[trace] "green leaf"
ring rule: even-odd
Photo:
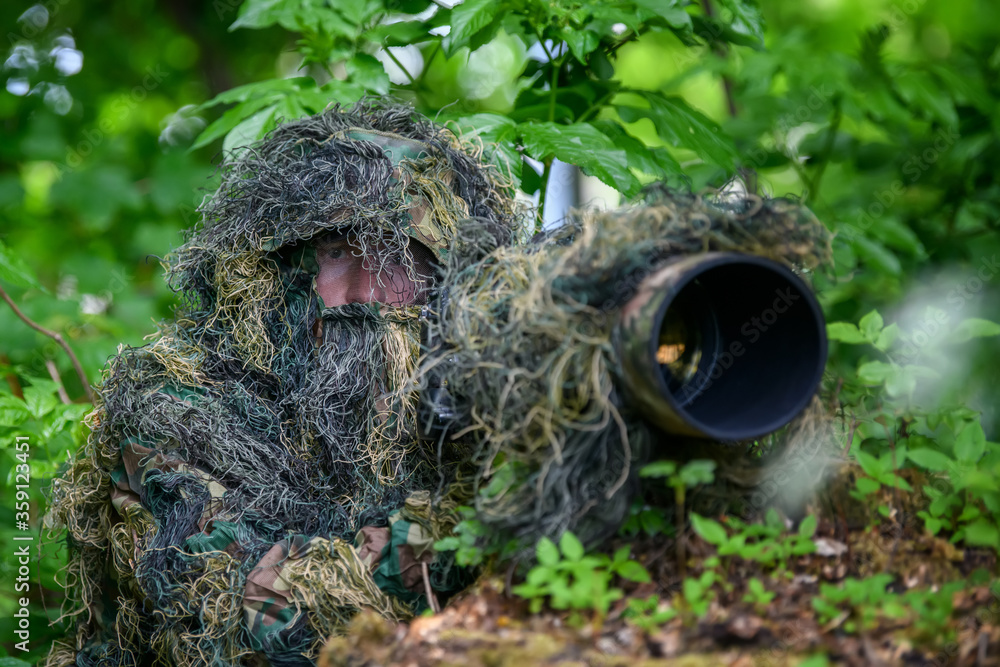
[[[907,491],[912,491],[912,487],[904,478],[899,476],[895,471],[890,470],[882,474],[879,480],[884,486],[895,487]]]
[[[372,55],[362,53],[356,55],[345,63],[345,67],[352,82],[363,87],[368,90],[384,95],[388,93],[390,84],[389,78],[382,63]]]
[[[338,10],[346,20],[356,25],[362,24],[376,14],[382,11],[384,6],[382,2],[374,2],[363,0],[355,0],[352,2],[331,2],[330,4]]]
[[[890,246],[904,251],[915,257],[926,258],[926,250],[913,230],[894,216],[886,215],[876,219],[870,230],[870,234]]]
[[[861,477],[856,480],[856,486],[859,492],[863,495],[869,495],[877,491],[881,486],[877,480],[866,477]]]
[[[815,533],[817,526],[817,519],[816,515],[810,514],[802,520],[799,526],[798,532],[800,536],[807,538],[811,538]]]
[[[765,526],[771,530],[766,532],[773,536],[777,536],[785,530],[785,524],[780,514],[774,507],[770,507],[765,514]]]
[[[240,28],[261,29],[277,24],[289,31],[309,34],[321,31],[329,35],[350,37],[354,35],[356,28],[342,17],[326,0],[246,0],[240,8],[237,20],[229,26],[230,32]],[[363,1],[352,3],[354,10],[364,9],[365,5]]]
[[[797,556],[813,553],[816,551],[816,544],[810,539],[806,539],[802,540],[799,540],[794,543],[791,549],[791,554]]]
[[[881,460],[860,449],[854,451],[856,459],[866,474],[876,479],[886,472]]]
[[[563,556],[570,561],[580,561],[583,557],[585,552],[582,544],[578,538],[570,531],[566,531],[561,535],[559,546]]]
[[[974,338],[989,337],[1000,335],[1000,324],[981,318],[968,318],[961,321],[949,335],[946,342],[953,343],[961,343],[966,342]]]
[[[947,89],[942,86],[928,73],[911,70],[893,78],[893,82],[901,95],[910,105],[913,109],[941,122],[946,125],[954,127],[958,125],[958,118],[952,97]]]
[[[877,361],[873,361],[860,365],[857,372],[859,380],[866,385],[882,385],[886,380],[899,374],[901,370],[899,366],[889,363]]]
[[[492,24],[494,33],[500,26],[492,22],[502,4],[496,0],[465,0],[461,4],[456,6],[452,9],[451,22],[451,29],[446,42],[446,53],[450,56],[463,46],[467,46],[478,33]],[[489,35],[485,38],[486,42],[493,35]]]
[[[901,263],[893,252],[880,243],[860,235],[853,237],[850,241],[857,255],[869,265],[883,273],[894,276],[900,275],[902,271]]]
[[[434,544],[434,549],[438,551],[455,551],[462,545],[457,537],[447,537],[436,541]]]
[[[693,487],[699,484],[708,484],[714,481],[714,472],[716,465],[715,460],[695,460],[686,464],[680,471],[680,477],[686,487]]]
[[[24,401],[28,410],[35,419],[40,419],[52,411],[59,403],[58,399],[53,395],[55,388],[55,382],[49,382],[52,388],[33,385],[24,389]]]
[[[520,124],[519,128],[524,148],[528,155],[543,162],[555,157],[567,163],[579,166],[585,173],[595,176],[629,196],[636,194],[640,186],[639,182],[627,167],[627,158],[624,152],[616,147],[608,138],[587,122],[564,125],[545,122]]]
[[[20,255],[9,248],[0,240],[0,279],[19,287],[44,290],[32,271],[24,261]]]
[[[875,347],[881,351],[885,351],[889,349],[893,343],[899,336],[900,330],[897,324],[893,323],[883,329],[878,335],[874,343]]]
[[[196,150],[224,136],[243,121],[264,107],[272,104],[275,97],[270,96],[266,97],[259,97],[240,104],[228,110],[219,118],[205,128],[197,138],[190,150]]]
[[[258,29],[271,26],[293,11],[299,3],[295,0],[246,0],[240,7],[237,20],[229,27],[230,32],[239,28],[247,28]]]
[[[916,376],[908,372],[909,368],[905,368],[899,372],[891,375],[885,380],[885,388],[888,395],[893,397],[910,396],[916,388]]]
[[[570,28],[563,30],[561,34],[568,45],[573,56],[581,63],[586,64],[586,57],[599,46],[599,38],[597,34],[590,30],[577,30]]]
[[[676,462],[667,460],[662,460],[649,463],[640,470],[640,477],[667,477],[672,475],[676,472],[677,466]]]
[[[764,23],[761,11],[751,0],[719,0],[720,6],[728,10],[732,15],[731,27],[735,32],[749,36],[759,45],[764,45]]]
[[[538,561],[543,565],[550,566],[556,565],[560,559],[559,551],[555,544],[547,537],[542,537],[536,545],[536,553]]]
[[[723,526],[714,520],[705,518],[693,512],[690,515],[692,526],[695,532],[708,542],[717,546],[726,543],[728,536]]]
[[[647,583],[652,580],[647,570],[639,563],[635,561],[627,561],[616,568],[619,575],[628,580],[640,583]]]
[[[624,545],[615,551],[614,556],[613,554],[612,562],[616,564],[620,564],[628,561],[631,549],[629,545]]]
[[[943,526],[943,522],[939,519],[934,518],[928,515],[924,517],[925,521],[925,527],[928,532],[932,535],[936,535],[940,531]]]
[[[31,418],[31,414],[28,409],[24,401],[10,395],[0,395],[0,426],[13,427],[19,426]]]
[[[224,152],[231,153],[247,147],[255,142],[276,126],[276,116],[279,105],[272,105],[258,112],[238,125],[229,132],[223,143]]]
[[[995,548],[1000,548],[1000,534],[994,522],[988,518],[980,518],[965,527],[965,534],[964,539],[967,544],[975,546],[987,546]]]
[[[667,150],[661,147],[654,148],[646,145],[640,140],[628,134],[626,130],[618,122],[607,120],[597,120],[592,123],[597,129],[610,138],[615,145],[625,151],[629,167],[659,179],[665,179],[670,176],[682,174],[680,166]]]
[[[868,342],[875,342],[884,325],[883,318],[877,310],[873,310],[860,319],[859,325],[859,330]]]
[[[692,25],[691,16],[673,0],[634,0],[637,7],[647,11],[654,15],[663,19],[671,27],[680,30],[690,30]]]
[[[546,585],[556,575],[555,570],[551,567],[539,565],[530,570],[526,578],[527,583],[532,586],[540,587]]]
[[[969,522],[981,516],[981,511],[975,505],[967,504],[957,519],[960,522]]]
[[[865,338],[855,324],[846,322],[833,322],[827,324],[827,334],[829,339],[843,342],[851,344],[862,344],[867,342]]]
[[[923,468],[933,472],[943,472],[949,470],[953,465],[953,461],[946,455],[939,451],[927,448],[912,449],[908,453],[908,458]]]
[[[738,155],[730,140],[718,125],[699,111],[692,108],[681,97],[666,97],[650,92],[646,92],[641,95],[650,105],[648,109],[631,106],[617,106],[620,116],[627,122],[634,122],[642,118],[650,118],[660,137],[672,145],[690,149],[707,162],[732,170]]]
[[[262,97],[269,99],[276,99],[305,87],[315,86],[315,81],[309,77],[296,77],[284,79],[274,79],[242,85],[224,92],[197,107],[198,112],[221,104],[232,104]]]
[[[986,449],[986,441],[984,432],[981,423],[978,421],[966,423],[958,435],[955,442],[954,449],[956,457],[960,462],[973,464],[979,461]]]
[[[427,37],[428,33],[428,25],[422,21],[398,21],[391,23],[382,23],[364,34],[365,38],[384,47],[397,46],[404,46],[416,43]]]
[[[615,72],[614,66],[610,61],[605,53],[602,49],[597,49],[592,54],[589,62],[591,71],[593,71],[601,81],[607,81],[612,78]]]

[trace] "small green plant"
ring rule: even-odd
[[[661,510],[646,504],[635,502],[630,508],[629,516],[618,532],[624,537],[633,538],[641,533],[649,537],[655,537],[662,534],[669,534],[673,529]]]
[[[629,598],[624,615],[627,620],[644,631],[651,632],[660,626],[676,617],[679,613],[677,609],[671,606],[656,595],[651,595],[646,598]]]
[[[662,460],[645,465],[640,472],[640,477],[665,477],[667,485],[675,490],[675,525],[679,527],[684,525],[686,489],[695,487],[701,484],[708,484],[714,481],[715,460],[693,460],[679,467],[676,461]],[[686,569],[685,542],[681,535],[676,542],[676,552],[677,564],[681,575],[684,576]]]
[[[800,524],[797,533],[786,534],[786,530],[780,515],[772,508],[766,513],[764,522],[747,524],[734,517],[727,517],[726,522],[733,532],[729,533],[723,525],[711,519],[692,513],[691,520],[693,530],[707,542],[716,546],[719,557],[736,557],[757,562],[766,567],[783,567],[788,558],[815,552],[815,544],[812,539],[818,522],[814,515],[807,516]]]
[[[952,582],[941,587],[938,591],[922,590],[911,590],[901,594],[892,593],[886,589],[893,580],[893,574],[884,573],[863,579],[848,579],[838,585],[824,584],[820,586],[820,595],[811,601],[820,623],[828,624],[844,616],[843,630],[851,633],[871,630],[881,618],[896,619],[909,619],[920,636],[928,640],[942,637],[947,631],[953,610],[952,595],[964,587],[964,582]]]
[[[629,559],[630,548],[626,546],[618,549],[612,557],[601,554],[587,555],[581,542],[569,530],[561,536],[558,547],[550,539],[543,537],[536,546],[538,564],[528,572],[525,583],[511,588],[514,593],[529,600],[532,613],[538,613],[546,599],[553,609],[593,610],[602,616],[606,615],[611,603],[623,596],[622,590],[610,586],[614,574],[634,582],[650,582],[649,574],[642,565]]]
[[[767,607],[774,598],[776,594],[766,589],[762,581],[756,578],[752,578],[747,583],[747,591],[743,597],[743,601],[753,604],[756,609],[761,612]]]
[[[19,373],[16,367],[0,365],[0,374],[16,379],[16,383],[0,382],[0,440],[4,445],[0,452],[0,480],[4,480],[10,490],[9,519],[0,529],[0,545],[19,545],[26,536],[46,535],[44,519],[47,508],[47,491],[54,476],[69,458],[69,452],[75,450],[86,439],[87,429],[80,419],[92,408],[91,404],[67,403],[56,382]],[[0,596],[0,613],[12,619],[16,610],[27,608],[32,628],[44,628],[48,623],[44,601],[62,595],[58,577],[66,562],[62,532],[52,529],[40,544],[41,554],[32,549],[32,583],[28,589],[16,591],[12,582],[8,595]],[[32,635],[32,650],[26,655],[31,662],[15,662],[19,665],[27,665],[42,657],[45,643],[57,637],[61,629],[55,627],[40,633],[36,644],[34,631]],[[13,394],[15,385],[24,398]],[[19,600],[23,598],[30,600],[27,606]]]
[[[918,514],[930,534],[948,533],[952,542],[962,541],[971,546],[989,546],[1000,551],[1000,527],[996,518],[1000,512],[1000,444],[987,441],[977,412],[956,404],[927,409],[913,398],[920,381],[939,379],[939,374],[930,367],[910,362],[920,357],[912,340],[908,342],[896,324],[885,326],[882,316],[873,309],[856,324],[835,321],[827,326],[830,339],[848,344],[869,346],[880,359],[861,358],[853,377],[845,378],[842,396],[846,403],[858,406],[859,413],[848,447],[867,477],[858,478],[852,497],[863,500],[885,486],[904,491],[914,490],[898,473],[908,463],[926,475],[929,483],[921,487],[929,502]],[[977,338],[1000,335],[1000,325],[980,318],[967,318],[957,323],[942,342],[951,346]],[[927,317],[946,322],[948,314],[928,308]],[[884,505],[878,509],[883,516],[891,516],[890,508]]]
[[[452,536],[446,537],[435,542],[434,548],[439,551],[455,551],[455,560],[458,565],[475,567],[483,562],[486,551],[482,545],[483,539],[486,535],[487,531],[481,522],[475,519],[475,509],[467,506],[460,506],[458,510],[463,519],[455,527]]]
[[[701,617],[706,613],[710,604],[715,598],[714,585],[720,582],[721,578],[717,570],[718,560],[710,558],[705,561],[705,569],[699,577],[686,577],[682,584],[682,595],[686,608],[696,617]]]

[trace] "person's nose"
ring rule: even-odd
[[[383,291],[374,275],[367,270],[359,270],[350,278],[344,297],[346,303],[361,303],[380,302],[384,301],[384,296]]]

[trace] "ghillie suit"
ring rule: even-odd
[[[465,573],[431,546],[458,521],[453,511],[468,453],[457,447],[423,447],[415,437],[415,405],[408,384],[417,357],[420,307],[354,303],[325,309],[313,287],[317,263],[312,240],[331,230],[351,233],[372,265],[390,262],[406,267],[412,281],[420,281],[414,255],[427,249],[438,264],[472,261],[513,240],[520,223],[508,188],[452,136],[404,106],[369,102],[285,124],[223,165],[221,188],[202,205],[203,223],[167,261],[169,282],[183,303],[145,347],[121,349],[105,372],[95,410],[90,416],[91,438],[53,491],[52,520],[67,527],[72,552],[66,574],[67,614],[76,618],[76,634],[52,647],[48,665],[310,664],[320,643],[364,606],[392,619],[408,618],[436,595],[447,596],[467,584]],[[474,220],[475,235],[456,233],[465,219]]]
[[[677,193],[653,193],[643,204],[612,212],[579,214],[560,230],[529,245],[518,238],[518,217],[507,189],[449,136],[404,108],[367,103],[348,112],[336,110],[283,126],[224,166],[221,189],[203,207],[204,223],[169,260],[169,280],[185,301],[148,346],[120,351],[105,374],[88,444],[54,491],[53,519],[67,525],[72,551],[67,577],[69,612],[77,617],[76,636],[54,646],[48,664],[309,664],[320,642],[365,606],[394,621],[409,617],[434,595],[446,596],[467,583],[451,559],[431,547],[457,523],[456,504],[473,504],[497,537],[532,539],[571,529],[590,544],[617,528],[626,514],[638,466],[650,444],[665,438],[622,404],[614,389],[611,324],[644,273],[679,254],[725,249],[759,254],[808,271],[828,260],[828,239],[821,225],[794,202],[750,198],[733,207]],[[426,329],[437,350],[416,366],[421,306],[348,305],[324,309],[313,287],[317,268],[311,240],[346,228],[372,263],[402,264],[416,283],[416,249],[426,246],[440,268]],[[437,441],[413,437],[421,411],[417,396],[445,386],[460,423]]]
[[[528,550],[541,535],[556,539],[567,528],[590,545],[620,528],[635,494],[638,469],[654,447],[659,458],[679,458],[682,448],[703,452],[710,441],[686,439],[658,431],[622,401],[611,334],[622,307],[635,293],[642,279],[676,257],[714,251],[738,252],[772,259],[805,276],[830,264],[830,234],[803,205],[784,199],[703,197],[652,187],[642,203],[613,211],[579,211],[561,228],[528,246],[504,247],[474,265],[451,264],[442,282],[448,289],[447,303],[432,332],[442,351],[432,363],[424,364],[424,384],[446,386],[459,419],[453,431],[473,441],[476,469],[474,501],[478,520],[488,526],[490,536],[518,537]],[[811,447],[825,419],[821,410],[809,409],[779,435],[786,441]],[[746,452],[727,443],[720,450]]]

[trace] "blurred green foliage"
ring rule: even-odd
[[[1000,306],[1000,45],[1000,6],[990,0],[808,0],[801,2],[734,0],[468,0],[456,6],[442,0],[214,0],[138,0],[128,3],[53,0],[40,4],[9,2],[0,7],[7,56],[0,95],[0,285],[31,320],[66,337],[92,383],[119,344],[138,345],[153,328],[151,320],[169,316],[174,298],[162,283],[159,262],[197,217],[194,208],[211,183],[217,151],[249,143],[281,120],[314,113],[333,101],[349,103],[364,93],[393,94],[489,143],[487,152],[527,194],[548,192],[553,158],[572,163],[628,195],[653,179],[696,188],[725,186],[737,174],[752,191],[802,197],[836,234],[834,272],[816,277],[821,299],[834,326],[828,389],[841,402],[846,422],[858,421],[856,446],[874,479],[894,479],[905,454],[883,469],[884,451],[910,436],[910,464],[951,475],[943,500],[923,518],[932,530],[976,531],[976,544],[996,540],[988,478],[966,483],[949,461],[976,468],[962,435],[975,429],[977,452],[995,468],[1000,372],[997,333],[989,326]],[[13,436],[30,435],[32,443],[32,527],[36,530],[44,509],[44,485],[86,433],[76,420],[86,408],[83,388],[63,350],[0,304],[0,401],[3,482],[16,464]],[[51,580],[59,558],[43,558],[43,590],[32,588],[32,659],[44,652],[60,594]],[[0,507],[0,550],[12,552],[13,507]],[[63,405],[45,362],[53,362],[74,406]],[[12,585],[0,593],[1,616],[15,605]],[[0,642],[11,652],[10,630],[0,624]],[[877,307],[879,322],[861,317]]]

